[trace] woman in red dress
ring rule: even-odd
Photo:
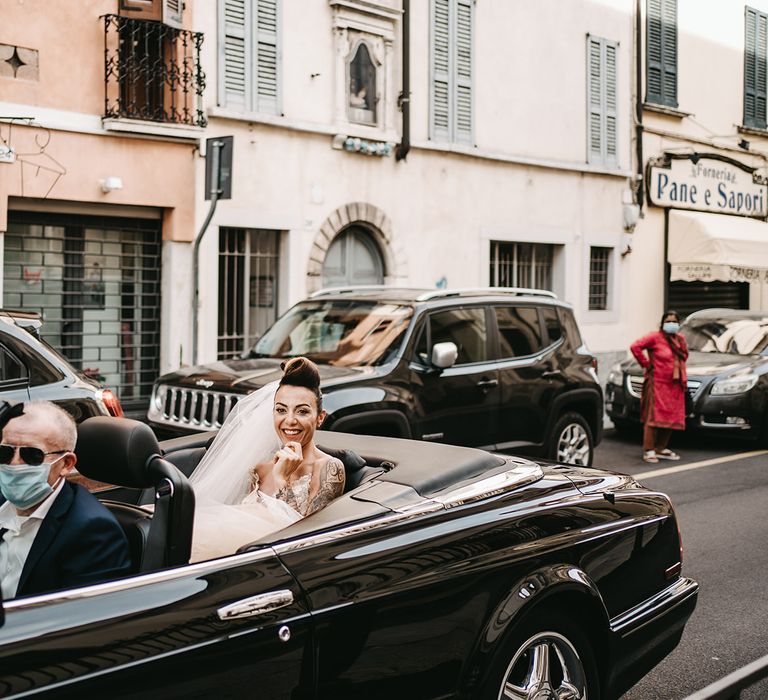
[[[641,416],[644,426],[643,449],[643,461],[657,464],[660,459],[679,460],[679,456],[667,447],[673,430],[684,430],[686,413],[685,404],[685,393],[687,389],[686,361],[688,356],[688,349],[684,336],[679,333],[680,323],[679,315],[673,311],[666,311],[662,318],[660,329],[637,340],[630,347],[632,353],[645,372],[641,401]]]

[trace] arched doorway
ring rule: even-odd
[[[326,253],[322,271],[324,287],[384,284],[385,271],[383,259],[380,249],[369,232],[364,227],[353,225],[345,229],[333,239]]]

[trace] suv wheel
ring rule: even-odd
[[[594,448],[591,430],[585,419],[579,414],[575,412],[567,412],[558,419],[551,432],[548,445],[547,454],[551,459],[561,463],[582,466],[588,466],[592,464]]]

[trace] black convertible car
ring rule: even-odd
[[[188,565],[195,498],[186,479],[205,451],[207,435],[179,438],[159,446],[148,426],[127,419],[91,418],[80,427],[78,466],[87,478],[120,486],[100,492],[129,535],[136,572],[131,578],[4,602],[0,631],[0,697],[44,696],[167,698],[171,697],[349,698],[553,698],[615,698],[675,647],[697,600],[697,583],[681,575],[682,549],[674,510],[667,496],[642,487],[630,477],[593,469],[544,464],[467,448],[399,439],[324,433],[321,448],[340,456],[347,470],[347,492],[323,510],[228,557]],[[154,515],[137,505],[147,487],[154,491]]]

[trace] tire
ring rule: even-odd
[[[574,700],[600,700],[599,676],[594,651],[587,637],[577,626],[563,615],[534,610],[518,628],[511,631],[494,659],[481,695],[482,700],[497,700],[516,698],[532,700],[547,697]]]
[[[581,466],[591,466],[594,455],[594,447],[591,429],[585,419],[579,414],[575,412],[567,412],[558,419],[552,429],[547,443],[547,456],[560,463]]]

